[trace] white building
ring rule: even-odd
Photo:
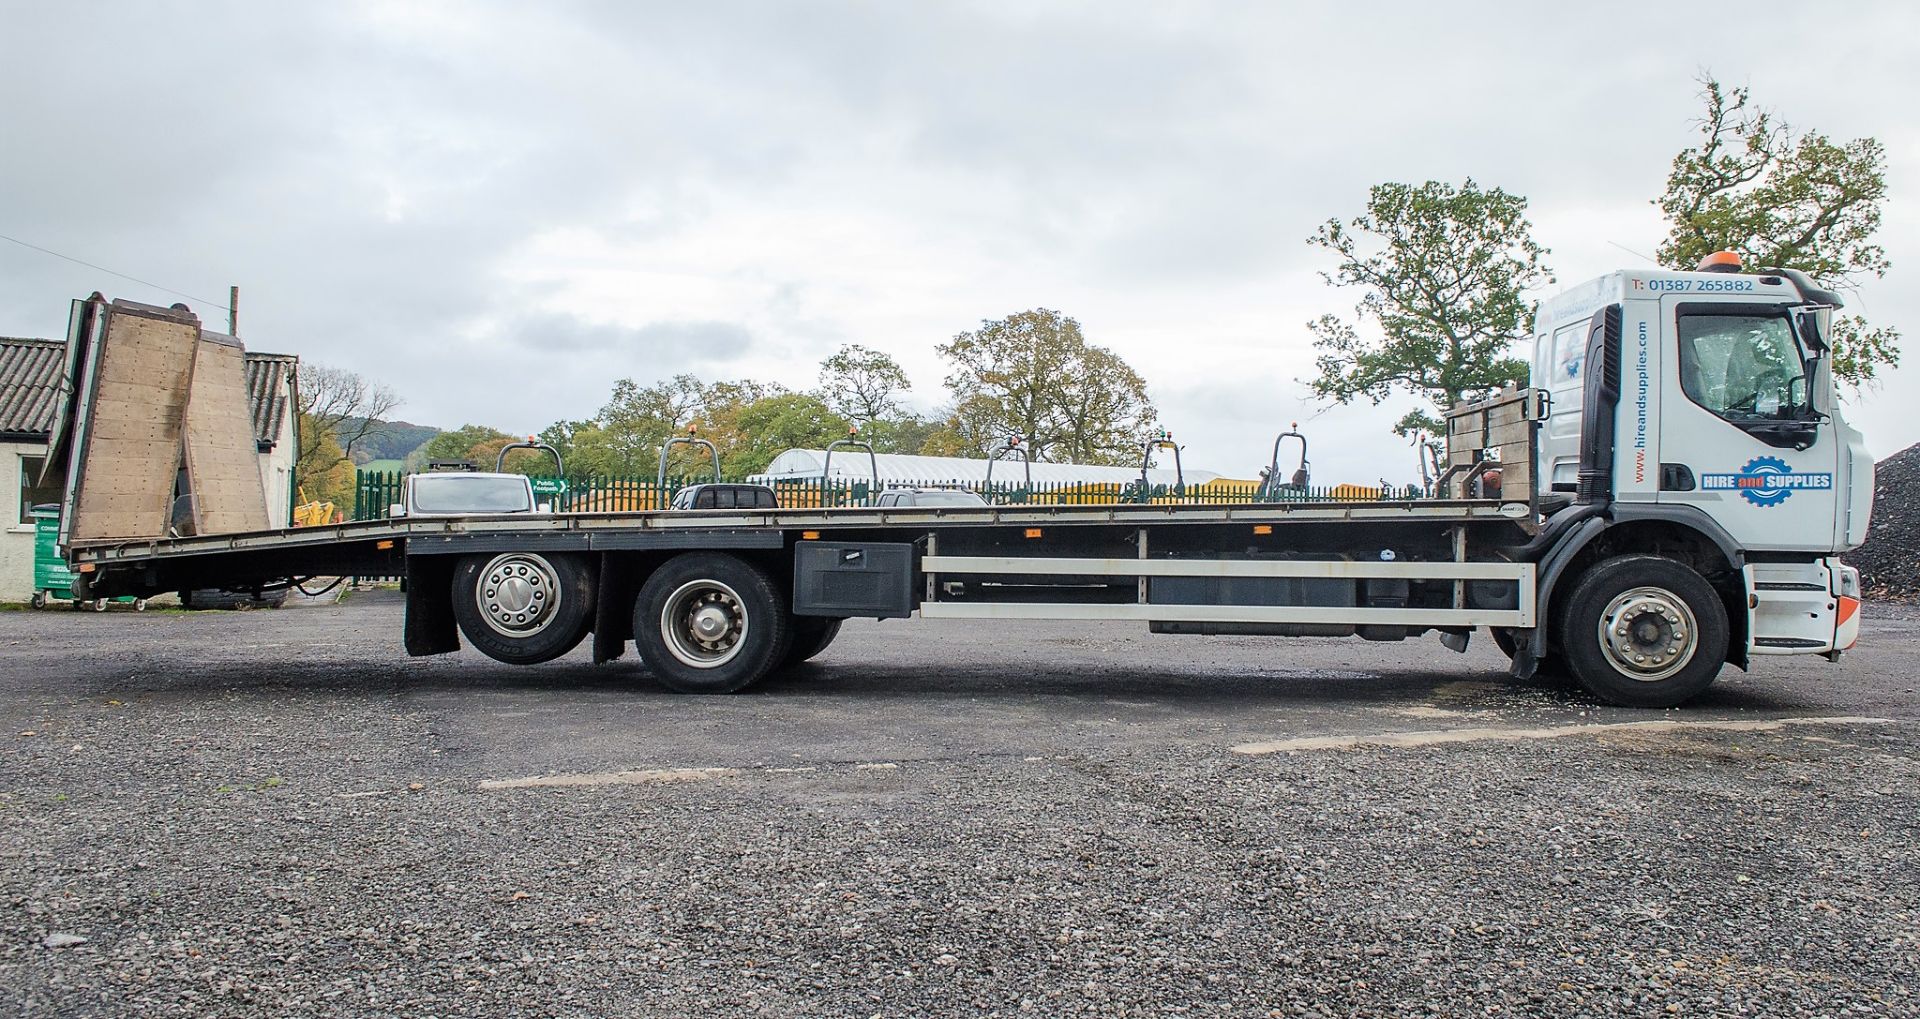
[[[0,338],[0,468],[10,480],[13,500],[0,506],[0,601],[24,601],[32,594],[34,526],[30,511],[33,506],[61,502],[61,483],[52,479],[47,487],[38,484],[61,387],[65,353],[65,341]],[[298,360],[294,355],[249,353],[245,356],[245,369],[270,525],[286,527],[292,506],[291,473],[296,451],[294,400]]]

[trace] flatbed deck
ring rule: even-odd
[[[326,526],[214,535],[74,544],[72,562],[102,566],[270,549],[286,550],[379,541],[410,542],[416,552],[483,551],[492,536],[512,536],[517,547],[529,547],[529,540],[547,549],[616,550],[678,547],[696,533],[704,546],[716,535],[822,529],[873,529],[1032,526],[1331,523],[1335,522],[1504,523],[1532,531],[1525,504],[1478,500],[1428,500],[1188,504],[1150,504],[957,507],[784,509],[780,510],[649,511],[366,520]]]

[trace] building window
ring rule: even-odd
[[[31,523],[33,519],[30,512],[33,506],[45,504],[58,504],[61,500],[61,486],[52,478],[46,486],[39,485],[39,477],[45,457],[35,456],[20,456],[19,461],[20,465],[18,521],[23,524]]]

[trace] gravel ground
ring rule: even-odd
[[[1728,677],[1701,706],[1671,713],[1604,709],[1560,688],[1506,683],[1491,648],[1151,636],[1130,625],[853,624],[818,664],[736,698],[670,697],[633,665],[506,668],[469,654],[409,661],[397,649],[398,599],[364,594],[338,605],[240,614],[0,614],[0,1009],[27,1016],[1336,1015],[1916,1015],[1920,892],[1920,611],[1874,607],[1861,649],[1839,663],[1776,660]]]
[[[1863,587],[1870,597],[1913,601],[1920,598],[1920,443],[1880,461],[1876,466],[1875,502],[1867,543],[1847,556],[1845,560],[1861,570]]]

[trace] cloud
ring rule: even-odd
[[[488,421],[517,432],[592,412],[616,377],[645,381],[689,369],[717,376],[812,380],[817,361],[842,342],[860,342],[898,356],[930,404],[944,372],[931,348],[982,319],[1037,306],[1062,308],[1144,372],[1195,463],[1231,473],[1265,459],[1273,430],[1300,413],[1298,379],[1312,370],[1302,322],[1355,301],[1321,284],[1305,237],[1325,218],[1355,214],[1373,182],[1471,177],[1530,196],[1538,235],[1564,284],[1627,264],[1660,241],[1651,208],[1673,151],[1690,140],[1697,67],[1743,82],[1795,124],[1886,141],[1896,177],[1883,233],[1898,274],[1860,295],[1878,319],[1917,332],[1915,209],[1902,184],[1920,137],[1901,101],[1920,90],[1920,65],[1906,58],[1916,16],[1896,6],[1858,15],[1839,36],[1814,8],[1717,22],[1711,34],[1630,30],[1665,9],[1504,14],[1412,3],[1323,9],[1140,4],[630,4],[565,4],[137,5],[102,16],[74,5],[34,4],[9,13],[7,146],[0,168],[0,231],[203,298],[195,309],[217,322],[228,284],[242,287],[241,332],[248,343],[358,370],[397,388],[413,421]],[[0,242],[0,334],[59,335],[69,299],[94,291],[169,304],[176,298]],[[1339,408],[1314,423],[1316,478],[1368,480],[1407,455],[1384,430],[1392,408]],[[1919,440],[1920,369],[1908,368],[1854,405],[1879,452]],[[1784,57],[1781,39],[1819,39]]]
[[[607,323],[591,323],[568,315],[536,314],[510,322],[501,331],[517,343],[532,350],[571,354],[602,353],[634,358],[656,372],[682,366],[709,365],[738,357],[752,346],[752,336],[746,328],[736,323],[717,321],[678,321],[654,322],[635,328]]]

